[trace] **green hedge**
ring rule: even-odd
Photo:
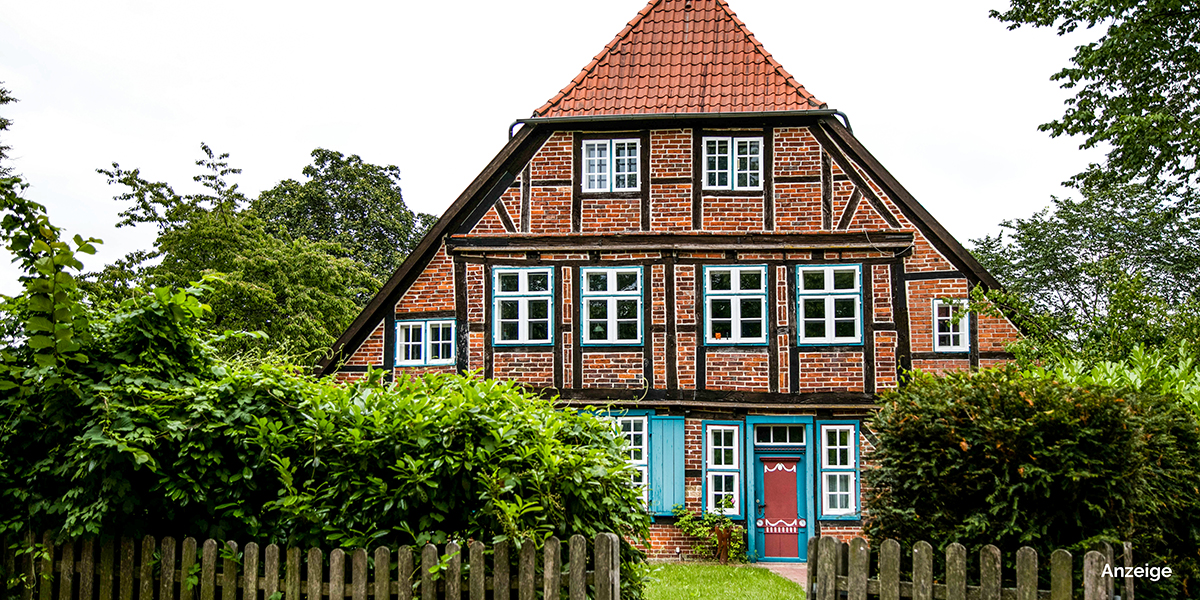
[[[1079,555],[1101,541],[1133,541],[1137,561],[1172,567],[1176,576],[1159,584],[1144,583],[1137,593],[1147,598],[1194,596],[1200,593],[1200,430],[1194,417],[1174,398],[1106,387],[1064,385],[1042,370],[1025,372],[1009,367],[974,373],[956,373],[939,378],[919,373],[908,386],[885,395],[871,427],[878,434],[877,467],[864,470],[865,506],[870,516],[866,529],[873,540],[896,539],[907,545],[925,539],[940,548],[957,541],[972,551],[989,542],[1008,552],[1028,544],[1045,557],[1054,548],[1066,548]]]

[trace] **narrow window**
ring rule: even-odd
[[[857,486],[857,430],[854,424],[838,424],[836,425],[821,425],[821,462],[822,512],[824,516],[852,516],[856,514],[858,501]]]
[[[639,191],[640,187],[639,173],[640,165],[640,141],[635,139],[621,139],[619,140],[588,140],[583,142],[583,192]]]
[[[635,470],[632,481],[633,486],[639,488],[643,502],[648,502],[648,436],[647,424],[649,419],[645,416],[623,416],[616,419],[617,427],[625,439],[628,445],[627,459]]]
[[[553,298],[552,287],[552,268],[497,268],[494,272],[494,342],[498,345],[535,344],[547,344],[551,342],[551,323]]]
[[[705,341],[710,345],[765,344],[767,340],[766,266],[738,267],[708,266],[704,268],[705,288]]]
[[[938,298],[933,301],[934,327],[934,350],[944,352],[965,352],[969,350],[969,338],[967,334],[969,326],[969,314],[965,307],[966,300],[957,300]]]
[[[607,344],[640,344],[642,340],[642,269],[638,267],[628,268],[581,268],[581,292],[583,339],[584,345]]]
[[[797,293],[799,305],[798,313],[799,343],[805,344],[860,343],[862,339],[862,306],[861,265],[834,265],[830,266],[798,266],[798,278]]]
[[[716,190],[762,190],[762,181],[763,139],[759,137],[705,137],[703,141],[704,188]]]
[[[705,432],[705,457],[706,479],[705,510],[728,515],[737,515],[741,513],[740,496],[740,427],[736,425],[707,425]]]

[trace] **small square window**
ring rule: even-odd
[[[941,352],[965,352],[969,350],[969,313],[966,309],[967,300],[963,299],[956,300],[939,298],[934,300],[933,308],[934,316],[934,350]]]

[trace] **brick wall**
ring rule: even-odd
[[[553,352],[549,348],[544,352],[529,353],[521,352],[505,352],[493,350],[493,374],[496,379],[514,379],[525,385],[542,388],[553,386]]]
[[[587,233],[613,233],[636,232],[641,230],[641,200],[637,198],[623,198],[597,197],[584,195],[581,202],[581,231]]]
[[[582,356],[583,378],[583,387],[588,388],[644,388],[643,377],[643,352],[587,352],[586,347]]]
[[[454,365],[447,365],[445,366],[428,366],[406,367],[398,367],[394,369],[393,377],[396,381],[403,377],[419,377],[424,374],[431,373],[443,373],[452,374],[456,372]]]
[[[910,323],[910,342],[913,352],[934,352],[933,333],[934,329],[933,318],[933,302],[935,298],[960,298],[965,300],[968,296],[967,282],[963,279],[933,279],[935,280],[912,281],[907,282],[908,307]]]
[[[573,133],[569,132],[555,132],[535,155],[530,164],[531,181],[550,180],[568,180],[572,178]]]
[[[778,177],[799,176],[820,176],[820,158],[821,150],[818,142],[811,134],[807,128],[775,128],[773,156],[774,162],[774,175]]]
[[[567,233],[571,232],[571,188],[567,186],[556,186],[552,187],[531,187],[530,212],[530,233],[538,234]]]
[[[730,233],[763,232],[763,197],[703,197],[702,227],[705,231]]]
[[[819,534],[823,536],[833,537],[841,542],[849,542],[855,538],[861,537],[866,538],[863,534],[862,526],[858,524],[844,524],[835,521],[819,522]]]
[[[653,523],[650,527],[648,558],[652,560],[693,560],[700,558],[692,552],[692,548],[697,539],[684,534],[675,524]]]
[[[978,320],[977,333],[980,352],[999,352],[1006,351],[1008,344],[1020,338],[1020,332],[1007,318],[982,315],[973,315]]]
[[[835,391],[863,391],[863,356],[862,352],[800,352],[798,359],[799,378],[799,388],[801,392]]]
[[[655,130],[651,132],[650,169],[651,178],[680,177],[692,177],[692,132],[689,128],[682,130]]]
[[[774,183],[774,219],[775,231],[780,233],[817,232],[822,230],[822,199],[821,182],[804,183]]]
[[[686,231],[691,230],[692,222],[691,212],[692,208],[692,187],[691,183],[667,184],[652,183],[651,187],[651,231]]]
[[[874,322],[879,323],[888,323],[893,322],[890,266],[886,265],[872,265],[870,269],[870,276],[872,280],[873,298],[872,306]]]
[[[770,373],[769,369],[768,354],[764,352],[747,353],[743,351],[713,350],[706,353],[706,389],[716,390],[769,392]]]
[[[384,323],[380,322],[370,335],[363,342],[348,359],[345,364],[348,366],[379,366],[383,364],[384,344]]]
[[[443,243],[438,252],[404,294],[395,307],[396,314],[445,310],[455,310],[454,291],[454,274],[453,263],[447,252]]]
[[[960,359],[912,359],[912,368],[939,375],[954,371],[968,370],[970,367],[969,359],[964,358]]]
[[[877,391],[898,387],[896,351],[898,342],[898,334],[894,331],[875,331],[875,383]]]

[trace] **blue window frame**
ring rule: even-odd
[[[822,421],[818,423],[819,437],[819,474],[818,485],[820,492],[819,508],[822,519],[858,519],[860,507],[859,456],[859,424],[855,421]]]
[[[400,320],[395,323],[396,332],[395,345],[395,366],[451,365],[455,363],[455,322],[451,320]]]
[[[643,269],[639,267],[580,268],[581,312],[581,339],[583,345],[641,345],[643,333]]]
[[[519,268],[498,267],[493,269],[493,344],[498,345],[552,345],[553,341],[554,281],[553,267]]]
[[[704,337],[706,345],[767,345],[767,280],[766,265],[715,266],[711,265],[703,268],[704,312]]]
[[[704,435],[703,444],[704,457],[703,506],[705,511],[723,514],[732,517],[741,518],[743,511],[743,462],[742,441],[743,423],[735,421],[703,421],[702,426]]]
[[[862,269],[860,264],[843,264],[839,265],[802,265],[797,267],[797,287],[798,309],[797,313],[798,341],[799,345],[854,345],[862,343],[863,321]]]

